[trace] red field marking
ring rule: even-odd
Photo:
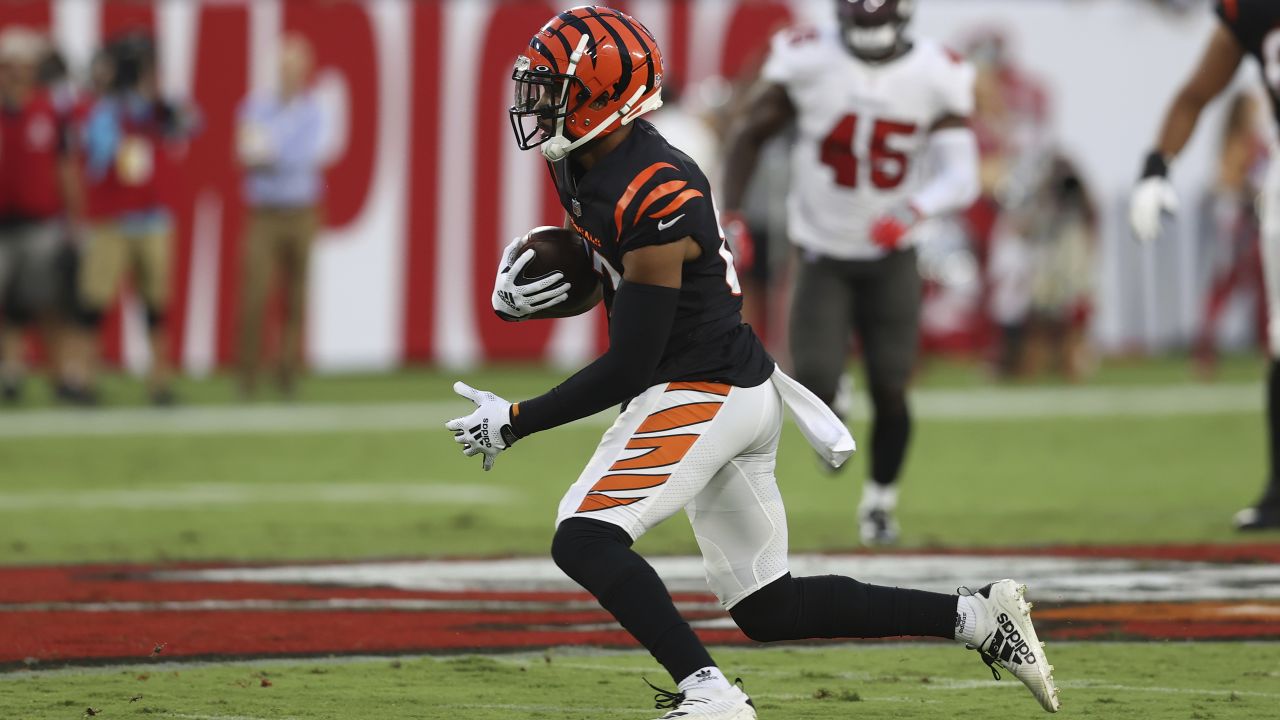
[[[0,568],[0,667],[19,667],[26,663],[146,662],[158,644],[165,645],[157,659],[333,655],[533,648],[557,645],[635,646],[632,640],[584,593],[539,590],[518,592],[424,591],[322,584],[262,582],[215,582],[164,577],[158,571],[215,569],[222,566],[192,565],[177,567],[109,566]],[[1037,624],[1046,639],[1280,639],[1280,600],[1236,599],[1232,601],[1064,603],[1037,602]],[[1280,545],[1251,545],[999,551],[1002,555],[1032,554],[1072,557],[1134,558],[1241,566],[1280,561]],[[722,644],[748,643],[708,594],[679,592],[675,596],[684,614],[707,642]]]

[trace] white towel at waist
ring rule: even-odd
[[[856,443],[844,424],[825,403],[797,381],[789,377],[776,366],[771,380],[806,439],[822,458],[832,466],[838,468],[856,451]]]

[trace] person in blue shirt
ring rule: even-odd
[[[255,395],[263,365],[261,349],[262,321],[273,276],[281,278],[284,303],[277,380],[286,397],[292,396],[302,364],[301,332],[304,316],[310,246],[320,224],[320,204],[323,184],[322,167],[323,110],[312,89],[313,54],[309,43],[299,35],[286,35],[281,46],[279,86],[276,94],[250,97],[241,105],[238,135],[238,155],[245,172],[244,189],[247,211],[240,314],[239,385],[243,397]]]

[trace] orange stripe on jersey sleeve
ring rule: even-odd
[[[635,457],[617,461],[608,469],[612,472],[625,470],[658,468],[679,462],[700,436],[692,434],[644,438],[634,438],[628,441],[626,448],[631,450],[642,449],[647,451]]]
[[[669,430],[692,425],[708,421],[715,417],[721,406],[722,402],[700,402],[671,407],[649,415],[636,431],[638,433],[645,433]]]
[[[679,195],[667,206],[661,211],[652,215],[652,219],[661,219],[674,213],[690,200],[699,197],[703,197],[703,193],[696,189],[691,188],[683,192]]]
[[[591,489],[592,493],[639,490],[652,488],[664,484],[670,476],[669,474],[654,475],[644,474],[616,474],[603,476]]]
[[[682,180],[674,180],[660,185],[656,188],[644,199],[636,213],[637,218],[642,217],[647,209],[660,199],[683,189],[687,186],[687,182]]]
[[[646,498],[616,498],[606,495],[596,494],[592,493],[587,495],[582,502],[576,512],[583,513],[630,505]]]
[[[665,392],[679,391],[683,390],[701,392],[724,396],[728,396],[732,386],[728,384],[708,382],[672,382],[668,384]]]
[[[626,209],[631,203],[644,185],[659,171],[665,168],[675,169],[675,166],[665,162],[656,162],[635,176],[616,205],[615,212],[615,222],[619,235],[622,230],[622,220]]]

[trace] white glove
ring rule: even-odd
[[[519,245],[525,238],[516,238],[503,250],[491,300],[494,311],[506,321],[519,321],[533,313],[552,307],[568,299],[570,284],[562,281],[564,274],[558,271],[536,281],[521,285],[516,282],[521,271],[535,256],[535,250],[529,249],[515,258]]]
[[[454,440],[463,446],[463,455],[469,457],[483,453],[483,470],[491,470],[497,455],[515,443],[517,438],[510,426],[510,403],[490,392],[477,390],[460,381],[452,386],[458,394],[477,404],[476,410],[467,416],[453,419],[444,426],[454,432]]]
[[[1139,181],[1132,194],[1130,208],[1130,224],[1134,236],[1143,243],[1148,243],[1159,237],[1163,215],[1167,213],[1171,215],[1179,210],[1179,201],[1175,190],[1167,178],[1159,175],[1152,175]]]

